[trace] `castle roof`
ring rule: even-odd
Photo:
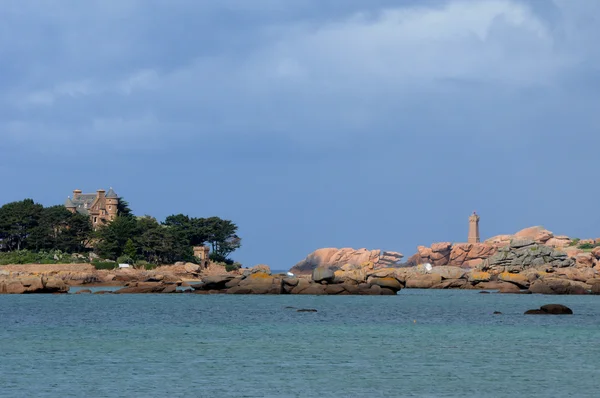
[[[111,187],[106,195],[106,198],[117,199],[118,199],[118,195],[115,192],[112,187]]]
[[[65,207],[68,208],[75,208],[77,207],[70,198],[69,196],[65,202]]]
[[[87,215],[89,214],[88,208],[89,209],[96,198],[96,194],[81,194],[76,198],[70,199],[75,206],[80,214]]]

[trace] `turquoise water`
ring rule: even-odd
[[[164,396],[245,397],[597,397],[600,384],[600,296],[485,295],[474,291],[438,290],[404,290],[396,296],[302,296],[177,295],[0,295],[0,396],[5,397],[160,397]],[[575,316],[523,316],[523,311],[549,303],[564,303],[574,310]],[[318,309],[318,313],[299,313],[287,306]]]

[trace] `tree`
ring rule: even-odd
[[[137,250],[136,246],[131,238],[130,237],[125,244],[123,251],[123,255],[128,257],[129,258],[134,261],[137,259]]]
[[[22,201],[9,203],[0,208],[0,239],[2,239],[4,248],[9,251],[25,249],[28,237],[32,234],[38,225],[43,206],[34,202],[32,199],[26,199]]]
[[[97,254],[105,258],[116,260],[119,256],[123,254],[126,244],[129,239],[135,239],[138,235],[139,231],[136,218],[129,216],[117,216],[113,221],[99,228],[95,234],[97,240],[96,249]]]
[[[133,216],[132,212],[129,206],[129,203],[124,198],[120,198],[117,207],[117,215],[120,216],[126,217],[131,216]]]
[[[62,251],[71,253],[85,251],[86,245],[89,241],[92,228],[89,218],[78,213],[72,213],[63,206],[44,207],[41,211],[38,224],[31,234],[28,240],[28,248],[36,250],[57,249]]]
[[[189,216],[181,214],[173,215],[166,218],[164,224],[173,230],[178,239],[184,240],[191,246],[199,246],[204,244],[208,240],[209,236],[206,220],[202,218],[190,218]]]
[[[211,247],[214,258],[219,259],[227,259],[230,254],[241,246],[241,239],[236,234],[238,226],[229,220],[224,220],[217,217],[212,217],[205,220],[205,227],[208,235],[207,240],[211,245]]]
[[[193,252],[191,247],[187,230],[189,218],[176,216],[168,219],[165,223],[159,224],[153,217],[143,217],[138,220],[138,226],[140,231],[140,235],[137,241],[141,252],[145,259],[152,263],[173,263],[177,261],[193,261]]]

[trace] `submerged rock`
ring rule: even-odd
[[[539,309],[534,309],[526,311],[524,314],[545,315],[569,315],[574,314],[572,310],[566,306],[559,304],[548,304],[543,306]]]

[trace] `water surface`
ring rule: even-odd
[[[404,290],[396,296],[331,296],[149,295],[0,295],[0,382],[3,397],[108,397],[116,396],[283,397],[552,397],[556,396],[597,397],[600,372],[600,296],[560,296],[481,294],[473,291],[441,290]],[[575,316],[524,316],[523,311],[549,303],[564,303],[574,310]],[[299,313],[287,306],[318,309],[317,313]]]

